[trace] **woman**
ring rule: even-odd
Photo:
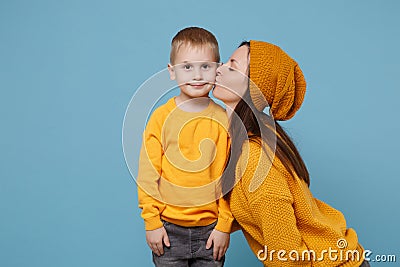
[[[277,122],[292,118],[303,102],[306,86],[303,74],[298,64],[277,46],[265,42],[251,41],[243,43],[233,54],[227,63],[218,68],[216,83],[213,95],[225,103],[230,121],[231,148],[230,160],[223,179],[223,189],[225,193],[232,189],[227,196],[230,200],[231,210],[246,238],[252,250],[265,266],[370,266],[364,259],[364,250],[360,244],[354,230],[346,228],[346,223],[342,213],[313,197],[309,189],[309,175],[306,167],[293,142]],[[269,114],[262,112],[269,105]]]

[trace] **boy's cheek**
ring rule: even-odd
[[[194,75],[190,75],[192,74],[181,72],[183,73],[177,72],[175,72],[176,81],[181,84],[186,83],[191,81],[193,77],[192,76]]]
[[[209,74],[204,77],[204,80],[207,81],[211,83],[215,83],[216,77],[216,73],[212,73],[214,74]]]
[[[189,78],[180,76],[177,75],[176,77],[176,81],[178,85],[179,86],[180,86],[187,83],[191,81]]]

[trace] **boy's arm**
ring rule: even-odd
[[[234,218],[230,210],[228,201],[223,198],[217,199],[218,206],[218,220],[216,225],[208,240],[206,245],[206,249],[209,249],[213,243],[213,256],[215,260],[220,260],[227,250],[229,246],[231,229]]]
[[[218,205],[218,219],[217,224],[215,227],[215,229],[221,232],[230,233],[234,218],[232,214],[230,209],[229,202],[223,198],[221,198],[217,201]]]
[[[161,141],[161,131],[160,122],[157,122],[157,116],[152,115],[143,134],[143,139],[139,162],[139,168],[137,181],[138,185],[138,194],[139,206],[142,210],[141,216],[144,220],[146,230],[153,230],[163,226],[160,217],[161,213],[165,207],[164,203],[160,201],[162,199],[158,189],[158,184],[161,174],[161,164],[163,152]]]
[[[215,229],[222,232],[229,233],[231,232],[232,225],[234,220],[234,218],[231,212],[229,202],[222,197],[217,200],[218,208],[218,221]],[[227,130],[228,124],[225,120],[225,128],[221,128],[220,132],[219,147],[223,149],[222,157],[224,158],[222,167],[220,171],[220,177],[222,176],[226,165],[228,164],[229,159],[230,145],[231,145],[229,136]]]

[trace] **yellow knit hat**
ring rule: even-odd
[[[303,102],[306,89],[306,83],[302,72],[297,63],[278,46],[266,42],[250,40],[250,93],[253,102],[258,110],[261,111],[268,106],[270,107],[270,114],[277,120],[287,120],[293,117]]]

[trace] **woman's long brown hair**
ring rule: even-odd
[[[229,131],[231,139],[231,147],[229,161],[222,178],[222,190],[225,198],[229,198],[230,192],[234,185],[235,180],[235,174],[236,166],[242,152],[242,148],[243,144],[247,139],[251,142],[256,142],[260,144],[266,144],[268,150],[275,151],[275,155],[282,163],[289,173],[291,173],[295,180],[295,175],[310,185],[309,174],[304,162],[292,140],[280,125],[270,116],[262,112],[257,111],[251,100],[250,94],[248,89],[245,94],[236,106],[230,120]],[[243,42],[239,47],[246,45],[250,47],[250,42]]]

